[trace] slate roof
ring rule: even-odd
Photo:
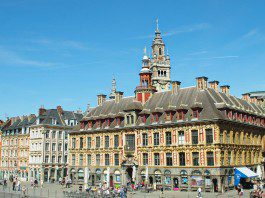
[[[23,127],[27,127],[33,124],[36,120],[36,115],[33,114],[29,116],[15,117],[8,120],[7,120],[3,126],[2,130],[5,131],[20,129]]]
[[[62,111],[62,113],[61,115],[57,109],[47,109],[46,112],[41,115],[38,116],[39,121],[40,120],[39,124],[44,124],[51,125],[53,119],[56,119],[57,123],[57,126],[66,126],[65,120],[77,120],[78,123],[81,119],[82,119],[83,115],[79,113],[76,113],[72,111]],[[33,123],[36,124],[37,124],[37,120]]]
[[[213,88],[208,88],[204,90],[199,90],[195,87],[188,87],[186,88],[181,88],[174,94],[170,91],[160,92],[154,93],[152,97],[143,105],[134,98],[136,97],[130,97],[122,98],[120,102],[116,104],[115,100],[109,100],[105,101],[102,105],[91,109],[89,113],[83,117],[82,121],[103,119],[108,118],[113,118],[118,117],[118,114],[125,113],[129,110],[135,110],[137,114],[147,114],[147,119],[145,125],[151,124],[151,117],[149,114],[156,112],[161,114],[165,112],[170,110],[176,111],[183,109],[187,111],[184,118],[183,122],[190,121],[194,121],[192,117],[192,108],[200,108],[201,110],[200,115],[197,121],[223,119],[227,119],[225,115],[220,111],[223,108],[228,108],[232,110],[236,110],[244,113],[256,115],[265,118],[265,109],[261,107],[261,106],[222,92],[216,92]],[[159,123],[165,123],[164,116],[160,116]],[[139,117],[135,125],[142,125]],[[172,122],[177,122],[176,115],[172,118]],[[121,122],[120,127],[124,127],[124,121]],[[110,128],[115,126],[111,124]]]

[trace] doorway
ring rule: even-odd
[[[132,180],[132,173],[133,171],[132,167],[128,167],[126,170],[127,174],[127,180],[133,181]]]
[[[214,188],[214,192],[218,192],[218,180],[215,178],[212,180]]]
[[[110,187],[112,187],[113,189],[114,185],[113,180],[113,176],[110,176]]]
[[[149,176],[149,182],[152,186],[153,182],[153,177],[151,176]]]
[[[173,182],[174,188],[179,188],[179,185],[178,178],[173,178]]]
[[[92,185],[93,187],[95,184],[95,176],[93,175],[91,175]]]

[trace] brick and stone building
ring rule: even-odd
[[[30,126],[36,121],[36,117],[33,113],[29,116],[14,117],[6,121],[2,128],[2,147],[1,152],[2,154],[0,171],[2,176],[6,178],[15,177],[19,178],[22,181],[28,181],[28,171],[29,173],[28,164],[29,158],[30,130]]]
[[[265,109],[256,101],[250,99],[249,95],[243,95],[242,99],[231,95],[229,85],[224,85],[219,88],[218,81],[208,82],[208,77],[197,77],[195,86],[187,87],[182,87],[180,82],[170,80],[170,64],[168,55],[165,55],[164,45],[160,32],[157,28],[152,46],[152,58],[147,57],[145,52],[142,62],[142,68],[140,72],[140,81],[134,92],[133,96],[123,98],[123,92],[116,91],[115,97],[109,99],[103,94],[98,95],[98,105],[86,113],[80,122],[69,135],[69,167],[68,172],[74,183],[82,183],[92,185],[97,185],[106,181],[111,186],[125,184],[129,179],[137,183],[143,181],[149,184],[156,183],[157,187],[163,186],[169,189],[178,188],[184,190],[196,190],[199,186],[206,190],[219,190],[234,186],[234,167],[246,166],[255,171],[262,162],[262,153],[265,141]],[[168,88],[171,81],[172,88]]]

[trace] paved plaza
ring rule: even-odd
[[[65,197],[63,193],[63,191],[78,191],[79,186],[75,185],[71,186],[71,188],[65,188],[65,186],[62,186],[57,183],[51,184],[44,184],[44,187],[42,188],[39,187],[35,188],[30,187],[30,185],[27,181],[27,183],[22,183],[22,186],[25,185],[27,190],[26,194],[31,198],[61,198]],[[196,198],[198,193],[194,192],[183,192],[169,191],[165,191],[162,195],[160,191],[159,191],[148,193],[140,192],[139,191],[132,193],[133,192],[128,192],[127,197],[130,198],[185,198]],[[15,191],[12,190],[12,186],[9,182],[8,187],[0,186],[0,198],[18,198],[23,197],[21,192]],[[211,198],[215,197],[222,198],[234,198],[238,197],[237,192],[234,190],[230,191],[222,194],[220,193],[202,193],[202,197],[205,198]],[[247,197],[249,198],[249,195],[250,191],[245,189],[245,193],[243,197]]]

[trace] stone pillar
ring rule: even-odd
[[[49,168],[48,171],[48,180],[46,181],[50,182],[50,180],[51,168]]]
[[[122,185],[126,185],[126,180],[125,167],[122,167],[122,172],[121,170],[122,178]]]
[[[87,189],[88,185],[88,170],[89,172],[88,167],[85,167],[84,178],[84,189]]]
[[[54,180],[57,181],[58,181],[57,175],[58,171],[58,167],[55,167],[55,168],[54,172],[55,170],[54,174]]]

